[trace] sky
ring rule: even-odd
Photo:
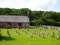
[[[60,12],[60,0],[0,0],[0,8],[14,8],[18,9],[23,8],[28,8],[32,10],[38,10],[47,11],[51,11]]]

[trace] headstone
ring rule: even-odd
[[[60,39],[60,36],[57,36],[57,39]]]
[[[26,30],[29,31],[29,29]]]
[[[51,31],[53,28],[53,26],[51,26]]]
[[[26,30],[25,32],[26,36],[28,34]]]
[[[55,30],[58,30],[58,27],[55,27]]]
[[[48,28],[45,24],[44,29],[48,29]]]
[[[34,33],[34,30],[32,30],[32,33]]]
[[[38,35],[37,31],[36,30],[36,35]]]
[[[30,37],[33,38],[33,34],[31,32]]]
[[[1,28],[0,30],[0,37],[1,35]]]
[[[52,38],[54,38],[54,32],[52,32],[51,36],[52,34]]]
[[[40,32],[38,32],[38,36],[40,37]]]
[[[36,34],[36,31],[34,31],[34,34]]]
[[[47,38],[49,35],[49,33],[46,33]]]
[[[7,30],[7,33],[9,37],[11,37],[10,34],[9,30]]]
[[[42,38],[44,38],[44,32],[42,32]]]
[[[17,29],[16,32],[17,33],[18,33]]]
[[[57,39],[60,39],[60,31],[58,29],[57,34],[58,32],[57,36],[58,34]]]
[[[20,36],[20,33],[17,34]]]

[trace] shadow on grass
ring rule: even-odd
[[[0,36],[0,41],[4,40],[7,41],[16,40],[14,38],[5,36]]]

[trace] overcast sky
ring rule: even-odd
[[[32,10],[41,10],[54,11],[60,12],[60,0],[0,0],[0,8],[14,8],[18,9],[23,8],[28,8]]]

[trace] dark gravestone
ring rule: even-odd
[[[0,30],[0,37],[1,35],[1,28]]]
[[[11,37],[10,34],[9,30],[7,30],[7,33],[9,37]]]
[[[19,30],[22,26],[22,23],[18,23]]]

